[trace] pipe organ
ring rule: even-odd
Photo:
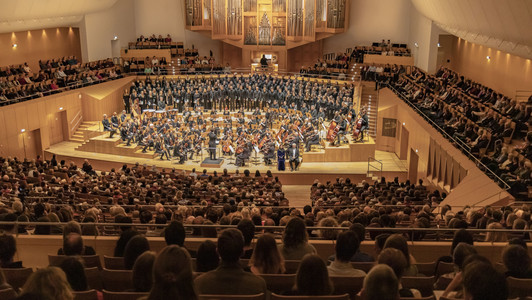
[[[185,0],[186,28],[195,31],[210,31],[212,38],[220,40],[242,48],[248,48],[252,46],[259,49],[266,47],[282,47],[288,49],[325,38],[335,34],[344,32],[348,26],[349,0]]]

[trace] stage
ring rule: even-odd
[[[237,169],[242,173],[246,168],[254,173],[257,169],[263,174],[269,170],[281,179],[284,184],[312,184],[316,178],[322,181],[333,180],[337,177],[351,178],[351,180],[373,180],[367,175],[368,167],[368,160],[359,162],[306,162],[304,159],[298,171],[291,172],[287,161],[287,171],[278,171],[275,163],[271,166],[267,166],[261,161],[257,165],[250,161],[243,167],[235,167],[234,156],[225,158],[220,168],[205,168],[210,172],[217,170],[220,174],[225,167],[231,174]],[[200,157],[189,160],[182,164],[178,164],[177,160],[161,160],[152,154],[144,153],[144,157],[134,157],[121,154],[98,153],[89,151],[76,150],[80,145],[79,143],[66,141],[53,145],[45,151],[45,159],[51,158],[52,154],[56,154],[57,160],[74,161],[80,168],[84,159],[88,159],[96,170],[108,171],[112,168],[119,169],[124,164],[133,165],[137,162],[141,165],[159,168],[185,170],[189,171],[195,168],[198,173],[204,169],[199,165],[207,156]],[[407,162],[401,160],[393,153],[376,150],[375,159],[383,162],[383,176],[390,180],[397,176],[401,180],[407,180]],[[375,171],[370,174],[374,178],[382,175],[379,171]]]

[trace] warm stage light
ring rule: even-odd
[[[12,48],[17,48],[18,45],[15,43],[12,45]]]

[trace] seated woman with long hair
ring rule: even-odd
[[[279,251],[277,247],[275,238],[270,234],[262,234],[258,239],[256,244],[251,258],[249,264],[250,264],[251,272],[255,274],[281,274],[285,272],[284,260]]]
[[[297,217],[293,217],[293,218],[289,220],[284,230],[282,239],[284,244],[279,245],[279,249],[285,260],[299,260],[307,254],[316,254],[317,252],[313,245],[308,243],[308,235],[305,223],[303,220]]]
[[[333,285],[329,278],[327,268],[325,262],[318,255],[312,254],[307,254],[302,260],[296,274],[296,280],[293,292],[290,294],[308,296],[331,295],[333,291]]]
[[[39,269],[30,276],[22,288],[23,291],[21,295],[30,294],[40,294],[44,299],[65,300],[73,300],[74,298],[72,291],[65,274],[59,267],[48,267],[47,268]]]
[[[194,288],[191,259],[187,250],[181,247],[174,245],[166,247],[160,252],[155,261],[153,267],[153,285],[147,300],[159,300],[172,299],[195,300],[198,298]]]

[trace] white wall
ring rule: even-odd
[[[412,4],[410,0],[348,0],[350,3],[350,12],[349,27],[347,32],[325,39],[324,44],[324,53],[343,51],[347,48],[357,45],[371,45],[371,43],[389,39],[394,43],[407,43],[409,40],[409,35],[410,31],[409,22]]]
[[[128,43],[136,39],[135,32],[134,6],[132,1],[128,0],[120,0],[110,9],[95,13],[86,14],[83,20],[79,23],[81,40],[82,54],[84,61],[92,61],[112,57],[112,53],[111,40],[117,35],[120,47],[127,47]]]
[[[439,35],[445,33],[434,24],[434,22],[418,12],[416,8],[412,5],[410,16],[410,32],[408,44],[414,56],[416,66],[428,72],[435,72],[437,63],[438,48],[437,46],[439,39]],[[415,46],[416,42],[418,46]]]
[[[185,21],[184,0],[134,0],[135,14],[135,26],[136,36],[144,35],[149,36],[153,34],[166,36],[167,34],[171,35],[173,41],[184,42],[185,48],[191,48],[193,44],[195,48],[198,49],[201,56],[208,56],[211,49],[217,61],[221,61],[221,50],[222,44],[220,41],[212,40],[209,35],[204,35],[200,33],[190,31],[185,29]]]

